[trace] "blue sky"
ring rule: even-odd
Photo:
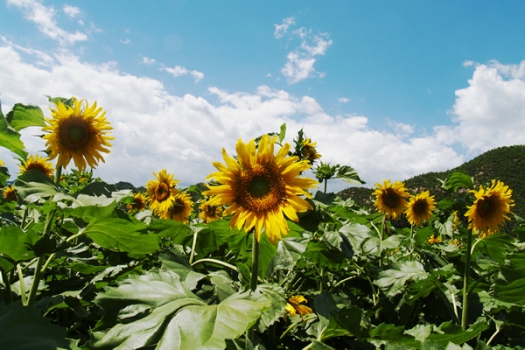
[[[16,102],[38,104],[49,116],[49,106],[44,95],[85,98],[90,102],[95,100],[106,110],[116,138],[112,152],[95,173],[109,182],[129,181],[139,186],[152,177],[152,172],[166,167],[186,185],[198,182],[214,170],[210,162],[221,160],[220,151],[223,146],[232,154],[237,138],[249,139],[278,129],[280,123],[287,122],[289,143],[301,127],[316,142],[325,162],[352,165],[370,186],[383,179],[402,180],[421,173],[449,169],[485,151],[499,146],[524,143],[525,107],[525,1],[375,1],[267,1],[258,3],[243,1],[74,1],[7,0],[0,2],[0,95],[4,113]],[[37,132],[29,129],[23,137],[31,153],[41,150],[43,144],[32,136]],[[16,174],[16,162],[8,152],[0,150],[0,156]],[[335,191],[347,187],[341,182],[334,182],[329,189]]]

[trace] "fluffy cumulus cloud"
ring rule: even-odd
[[[165,67],[161,69],[169,73],[175,77],[183,76],[188,74],[191,75],[194,79],[195,83],[197,83],[204,78],[204,73],[201,72],[196,70],[189,70],[184,67],[176,65],[174,68]]]
[[[286,77],[288,84],[294,84],[305,79],[315,77],[324,77],[325,73],[316,71],[314,65],[317,60],[316,56],[323,56],[328,48],[332,45],[332,41],[327,33],[312,34],[312,30],[302,27],[293,31],[290,35],[292,37],[298,37],[301,41],[300,46],[293,51],[287,54],[287,61],[280,72]],[[287,33],[290,26],[295,24],[294,18],[286,18],[281,25],[275,24],[275,30],[274,34],[276,38],[281,38]]]
[[[87,40],[87,35],[77,31],[73,33],[68,32],[58,26],[55,19],[56,10],[52,7],[47,7],[42,4],[42,1],[36,0],[7,0],[7,4],[10,5],[15,6],[22,10],[25,18],[35,23],[40,32],[52,39],[58,41],[61,45],[72,44],[78,41],[83,41]],[[74,17],[78,12],[78,8],[65,5],[64,10],[68,16]]]

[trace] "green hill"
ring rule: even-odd
[[[500,147],[486,152],[456,168],[441,172],[431,172],[415,176],[404,181],[406,187],[413,193],[418,193],[428,189],[433,196],[434,194],[437,201],[442,199],[446,196],[446,192],[441,189],[441,183],[438,179],[445,180],[449,175],[455,171],[460,171],[468,174],[473,177],[475,186],[489,182],[493,179],[498,179],[502,181],[513,190],[512,196],[515,202],[513,212],[521,217],[525,217],[525,145],[518,145]],[[372,189],[361,187],[350,187],[339,192],[338,194],[342,199],[352,198],[356,204],[365,208],[372,209],[373,205]]]

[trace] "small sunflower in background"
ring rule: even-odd
[[[49,162],[49,158],[43,158],[36,154],[35,156],[31,155],[28,159],[20,164],[19,167],[20,170],[19,175],[21,175],[30,170],[35,170],[39,171],[48,177],[52,178],[54,170],[53,165]]]
[[[174,175],[170,174],[166,169],[162,169],[159,173],[152,172],[156,179],[157,180],[149,180],[146,185],[146,192],[150,207],[153,213],[160,217],[164,217],[170,214],[166,213],[171,209],[175,200],[175,196],[179,194],[179,190],[175,188],[179,180],[174,179]]]
[[[499,232],[499,226],[503,224],[506,220],[510,220],[509,216],[507,215],[511,213],[510,207],[514,205],[514,201],[511,197],[513,192],[509,187],[499,180],[493,180],[487,189],[480,185],[479,190],[471,190],[475,197],[474,203],[470,206],[465,214],[469,222],[468,228],[473,230],[473,232],[478,232],[481,236],[479,237],[490,235]]]
[[[307,315],[313,312],[313,310],[309,307],[302,304],[307,302],[307,301],[304,296],[300,295],[296,295],[289,298],[289,299],[285,308],[287,312],[290,316],[296,316],[296,314],[300,314],[301,318],[305,315]]]
[[[9,185],[11,186],[6,186],[3,191],[3,197],[6,199],[10,201],[18,201],[18,199],[14,185]]]
[[[221,150],[226,165],[219,162],[212,163],[219,170],[209,175],[208,179],[214,178],[220,185],[208,186],[209,190],[202,193],[212,197],[205,203],[212,206],[226,205],[230,207],[224,211],[224,215],[234,214],[230,221],[230,227],[235,227],[249,231],[255,228],[255,237],[259,242],[263,226],[269,241],[273,244],[283,236],[288,235],[289,229],[286,218],[298,222],[297,213],[306,211],[312,208],[309,202],[299,196],[312,197],[306,190],[315,187],[318,183],[313,179],[297,176],[311,167],[307,160],[299,161],[297,156],[288,157],[291,146],[286,142],[274,156],[274,147],[277,137],[261,136],[257,149],[253,138],[248,144],[239,139],[236,145],[237,159],[227,155],[226,150]]]
[[[0,167],[5,167],[5,165],[4,160],[3,162],[0,158]]]
[[[191,214],[193,210],[194,203],[191,198],[190,194],[186,193],[180,193],[174,196],[174,203],[170,209],[165,213],[164,218],[170,218],[173,220],[179,221],[183,223],[188,223],[188,218]]]
[[[221,218],[222,208],[221,206],[212,206],[208,204],[204,203],[202,203],[199,208],[200,210],[199,217],[203,222],[207,224],[213,221],[218,220]]]
[[[418,225],[427,221],[432,215],[433,211],[436,207],[434,196],[430,196],[429,191],[425,191],[410,197],[409,203],[405,212],[408,220],[411,225]]]
[[[132,202],[128,204],[127,205],[128,212],[131,213],[145,210],[147,205],[147,198],[144,194],[139,192],[134,194]]]
[[[407,207],[408,203],[406,199],[409,195],[408,191],[402,182],[397,181],[392,185],[390,180],[384,180],[384,184],[382,185],[378,183],[375,184],[376,188],[373,193],[376,198],[374,205],[378,211],[386,214],[387,218],[391,218],[395,219],[399,217]]]
[[[79,101],[73,96],[70,105],[64,103],[59,99],[52,101],[55,105],[57,109],[51,109],[52,118],[46,118],[48,125],[43,127],[43,131],[49,132],[42,137],[46,140],[50,160],[59,157],[56,166],[66,168],[72,159],[80,172],[88,167],[95,168],[99,161],[105,162],[101,153],[110,153],[109,148],[111,145],[108,141],[115,139],[108,134],[113,128],[105,117],[105,111],[98,107],[96,102],[90,106],[84,99]]]
[[[323,156],[317,152],[316,148],[317,142],[311,142],[311,138],[307,138],[302,141],[302,145],[301,150],[302,158],[307,160],[311,163],[314,163],[315,160],[320,158]]]
[[[431,235],[427,240],[428,243],[433,244],[440,243],[442,241],[440,236],[435,237],[434,235]]]

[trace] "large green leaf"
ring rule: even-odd
[[[56,325],[52,324],[50,319],[41,317],[41,311],[32,307],[23,306],[17,302],[8,305],[0,304],[0,348],[3,350],[34,350],[32,349],[47,350],[65,349],[69,348],[69,341],[66,340],[66,330]]]
[[[6,271],[10,270],[18,262],[28,260],[36,256],[35,252],[32,247],[34,245],[43,237],[31,230],[24,232],[20,228],[13,226],[4,226],[0,228],[0,267]]]
[[[9,180],[10,176],[8,168],[4,166],[0,166],[0,187],[4,187],[6,184],[7,180]]]
[[[84,232],[90,238],[97,244],[104,248],[112,250],[136,254],[149,254],[159,250],[158,237],[153,234],[144,234],[139,231],[145,230],[145,225],[134,223],[125,219],[113,218],[105,218],[100,220],[95,220],[89,223]]]
[[[486,321],[482,320],[477,322],[470,326],[467,330],[463,330],[461,326],[455,324],[451,321],[441,324],[438,328],[439,333],[433,333],[428,336],[427,341],[437,342],[443,346],[445,346],[450,342],[457,344],[462,344],[478,336],[483,331],[488,328],[489,325]]]
[[[225,349],[225,339],[237,338],[256,322],[269,303],[260,293],[237,293],[214,305],[207,305],[187,288],[176,273],[169,271],[160,271],[124,280],[119,286],[109,288],[94,299],[105,311],[104,319],[99,325],[99,329],[93,333],[95,348],[110,349],[129,349],[156,345],[155,349]],[[99,330],[104,326],[113,327],[105,330]]]
[[[395,264],[393,268],[382,271],[378,274],[378,280],[373,282],[380,287],[387,296],[393,296],[402,292],[405,284],[408,280],[419,280],[427,277],[427,273],[421,263],[417,261],[406,261]]]
[[[361,179],[360,178],[356,171],[352,167],[348,166],[340,166],[337,171],[335,178],[340,178],[344,181],[351,184],[365,184],[366,182]]]
[[[446,179],[444,189],[456,191],[457,189],[462,187],[466,188],[470,190],[474,189],[474,185],[471,177],[467,174],[462,172],[457,171],[453,173]]]
[[[25,160],[28,154],[25,150],[25,147],[23,143],[20,139],[20,134],[16,131],[9,127],[6,120],[3,116],[0,116],[0,146],[5,147]]]
[[[53,196],[57,194],[58,190],[55,184],[51,179],[41,172],[36,170],[29,170],[17,178],[15,182],[15,187],[20,198],[29,203],[33,203]]]
[[[507,284],[496,283],[494,293],[494,298],[506,302],[520,304],[525,304],[525,278],[521,278],[513,281]]]
[[[6,116],[7,121],[14,130],[19,131],[27,127],[35,126],[44,127],[45,123],[44,116],[41,109],[37,106],[25,105],[17,103],[10,112]]]

